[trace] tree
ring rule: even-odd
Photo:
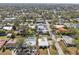
[[[6,31],[4,30],[0,30],[0,36],[2,36],[6,35]]]
[[[22,35],[22,36],[26,36],[26,32],[27,33],[25,28],[24,30],[23,28]]]
[[[23,17],[23,23],[27,22],[26,21],[26,17]]]
[[[15,36],[15,34],[13,30],[11,32],[12,34],[10,38],[14,40]]]
[[[16,26],[13,26],[13,30],[16,30]]]
[[[5,52],[6,48],[5,45],[2,49],[2,52]]]
[[[14,22],[14,26],[19,27],[20,22]]]

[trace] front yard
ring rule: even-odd
[[[12,55],[12,51],[8,49],[7,48],[4,52],[0,51],[0,55]]]
[[[0,36],[0,40],[8,40],[7,36]]]

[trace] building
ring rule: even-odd
[[[25,44],[32,46],[36,46],[36,37],[29,37],[25,40]]]
[[[63,25],[54,25],[55,28],[62,28],[66,26]]]
[[[5,45],[7,49],[15,49],[17,47],[16,42],[15,40],[10,40],[5,44],[7,45]]]
[[[61,32],[67,32],[68,30],[63,28],[59,28],[55,31],[58,32],[60,33]]]
[[[29,28],[35,29],[35,24],[28,24]]]
[[[64,23],[64,25],[70,28],[79,28],[79,24],[69,23]]]
[[[48,40],[47,42],[47,37],[43,37],[39,39],[38,40],[38,44],[40,48],[45,48],[49,47]]]
[[[13,28],[13,26],[4,26],[3,29],[6,30],[12,30]]]
[[[40,24],[42,23],[38,24],[36,25],[37,31],[37,32],[42,33],[47,33],[48,31],[46,24]]]
[[[65,17],[60,17],[59,20],[59,24],[65,24],[63,23],[68,22],[72,21],[72,19],[64,18]]]
[[[5,44],[6,40],[0,40],[0,47],[1,49],[4,44]]]
[[[66,46],[75,46],[74,42],[73,41],[74,39],[72,37],[68,36],[64,35],[66,36],[62,36],[64,43]]]
[[[5,22],[11,22],[16,20],[16,18],[6,18],[2,21]]]
[[[7,38],[11,38],[12,34],[13,33],[8,33],[7,36]]]
[[[37,18],[36,21],[36,23],[45,23],[45,20],[41,18]]]

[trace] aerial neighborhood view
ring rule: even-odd
[[[79,4],[60,4],[44,3],[0,3],[0,55],[79,55]]]

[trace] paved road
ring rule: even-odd
[[[64,54],[60,46],[55,37],[55,36],[51,31],[50,26],[47,20],[46,21],[47,27],[49,31],[50,36],[51,36],[53,41],[55,42],[55,46],[57,50],[59,55],[64,55]]]

